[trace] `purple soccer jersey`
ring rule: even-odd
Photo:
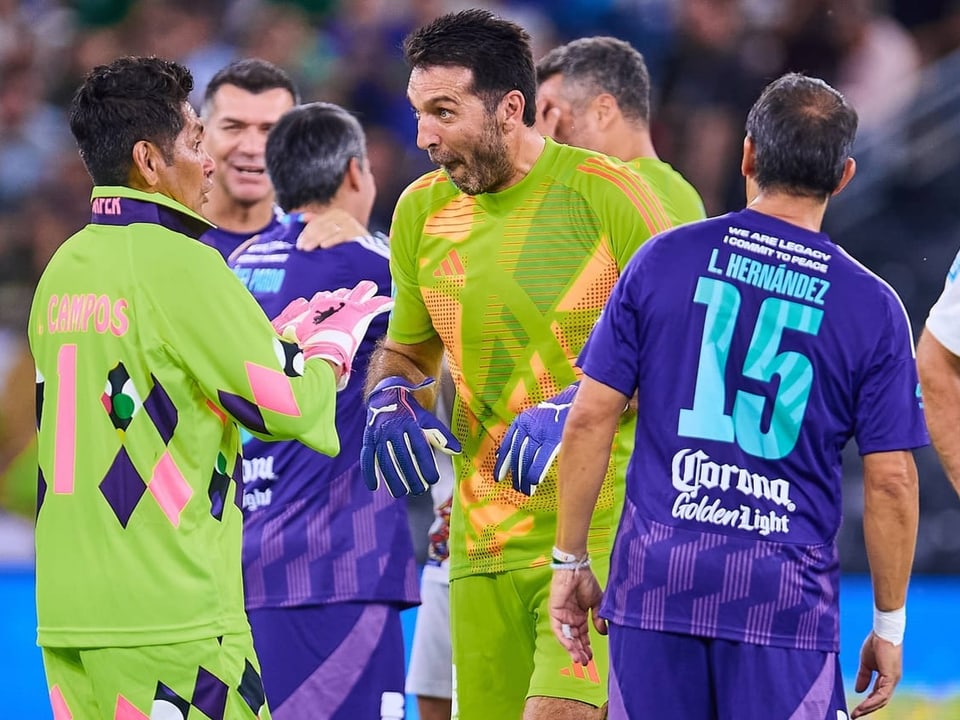
[[[261,237],[273,235],[282,231],[284,215],[278,207],[274,206],[274,211],[270,221],[265,227],[255,234],[233,232],[219,227],[215,227],[208,230],[200,237],[201,241],[217,250],[226,261],[247,242],[255,242]]]
[[[286,607],[349,601],[368,601],[409,605],[418,602],[417,572],[404,502],[397,502],[385,492],[370,493],[360,477],[359,460],[365,413],[362,392],[366,367],[377,339],[385,333],[386,315],[375,317],[356,355],[349,384],[337,397],[336,424],[342,451],[335,457],[323,456],[294,441],[268,443],[246,434],[243,451],[244,513],[243,569],[247,608]],[[364,279],[376,282],[381,295],[390,293],[387,241],[383,236],[360,238],[327,250],[297,251],[294,243],[303,225],[287,219],[272,232],[264,234],[232,257],[230,266],[272,319],[295,297],[310,298],[316,291],[352,287]]]
[[[895,292],[821,233],[811,232],[749,209],[671,230],[645,244],[628,265],[579,360],[588,376],[639,400],[635,450],[628,467],[625,507],[612,557],[603,615],[621,625],[767,645],[834,652],[838,649],[838,559],[835,541],[841,518],[841,450],[854,437],[862,454],[915,448],[927,444],[909,322]]]

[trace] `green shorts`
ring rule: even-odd
[[[54,720],[104,720],[146,720],[151,717],[174,718],[209,718],[213,720],[269,720],[270,714],[265,701],[259,666],[249,632],[168,645],[85,649],[43,647],[42,651]]]
[[[575,700],[599,707],[607,700],[608,639],[596,633],[591,624],[591,645],[595,658],[585,667],[574,663],[551,630],[548,606],[552,569],[545,567],[520,569],[498,574],[473,575],[452,580],[450,584],[451,635],[454,670],[454,720],[486,720],[490,718],[521,718],[526,697],[542,696]],[[597,567],[601,587],[606,583],[607,569]]]

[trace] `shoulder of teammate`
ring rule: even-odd
[[[362,251],[379,259],[388,259],[390,256],[390,245],[388,236],[378,231],[371,234],[355,238],[354,242]]]
[[[231,253],[227,259],[228,266],[233,268],[239,265],[258,265],[258,259],[268,255],[275,255],[279,253],[285,253],[289,254],[296,251],[296,239],[303,227],[303,223],[287,215],[282,223],[271,223],[261,232],[255,234],[241,244]]]
[[[628,164],[644,182],[648,183],[664,205],[667,213],[673,223],[677,225],[704,219],[706,215],[704,204],[697,190],[681,173],[668,163],[658,158],[643,157],[632,160]]]
[[[910,324],[909,317],[903,302],[898,293],[885,279],[866,266],[837,244],[831,244],[835,250],[836,260],[847,264],[846,272],[849,278],[848,282],[856,284],[856,294],[859,298],[857,307],[868,313],[887,312],[897,325],[904,324],[909,330]]]
[[[588,203],[597,217],[609,242],[611,251],[622,268],[639,246],[651,237],[675,225],[667,206],[654,187],[636,172],[633,167],[616,159],[597,153],[561,146],[559,150],[566,163],[573,165],[571,172],[558,173],[557,180],[565,183]]]

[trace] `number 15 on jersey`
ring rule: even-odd
[[[706,306],[694,396],[692,407],[680,409],[677,433],[682,436],[736,443],[746,453],[767,459],[779,459],[789,454],[796,445],[813,382],[813,367],[808,357],[797,351],[779,351],[784,331],[789,330],[815,335],[819,332],[823,315],[822,310],[781,298],[768,297],[761,303],[741,372],[741,376],[768,383],[778,376],[779,384],[774,400],[769,428],[763,429],[763,419],[766,397],[737,388],[731,414],[725,414],[727,394],[726,374],[733,334],[740,314],[741,294],[735,284],[714,278],[700,277],[692,300]]]

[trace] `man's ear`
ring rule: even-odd
[[[593,99],[590,110],[596,115],[598,126],[602,131],[608,129],[618,114],[620,115],[619,106],[615,98],[608,93],[602,93]]]
[[[363,172],[362,162],[358,157],[353,157],[349,160],[346,172],[344,176],[343,183],[352,191],[357,191],[361,189]]]
[[[743,149],[741,165],[741,173],[746,178],[752,177],[755,171],[755,147],[753,141],[749,136],[745,136],[743,143]]]
[[[512,129],[513,126],[523,126],[523,117],[525,105],[525,99],[522,93],[518,90],[512,90],[503,97],[498,106],[497,111],[501,124],[505,131]]]
[[[131,187],[138,189],[154,189],[159,183],[161,166],[167,166],[163,156],[158,147],[152,142],[145,140],[140,140],[133,146],[130,183]]]
[[[842,191],[854,176],[856,172],[856,162],[852,157],[848,157],[845,161],[843,173],[839,183],[831,195],[836,195]]]

